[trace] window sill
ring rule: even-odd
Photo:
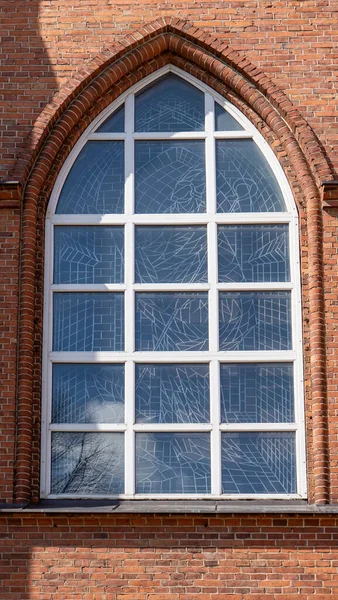
[[[126,514],[154,513],[171,514],[260,514],[303,513],[322,514],[338,514],[338,504],[319,505],[309,504],[303,500],[278,501],[270,500],[216,501],[212,500],[196,501],[172,500],[168,501],[156,500],[120,500],[116,501],[88,500],[43,500],[38,504],[28,504],[24,505],[12,504],[0,504],[0,512],[17,513],[94,513],[103,514],[111,513]]]

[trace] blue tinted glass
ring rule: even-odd
[[[119,433],[94,433],[52,432],[52,465],[51,492],[55,494],[82,494],[88,496],[96,494],[120,494],[124,492],[124,435]]]
[[[289,238],[287,225],[259,225],[249,226],[222,226],[218,228],[219,282],[259,282],[290,281],[289,256]]]
[[[184,433],[144,433],[136,435],[136,492],[141,494],[210,493],[210,437],[208,433],[194,433],[190,434]]]
[[[141,293],[136,295],[136,350],[149,351],[197,351],[208,350],[208,293]]]
[[[268,432],[256,433],[243,433],[230,433],[222,434],[222,483],[223,493],[246,494],[253,494],[296,493],[295,441],[294,433],[287,432],[273,433]]]
[[[137,227],[135,239],[136,275],[136,282],[144,283],[187,282],[207,282],[207,244],[206,227],[156,227]]]
[[[124,365],[62,364],[54,364],[53,368],[52,405],[52,423],[119,423],[124,421]]]
[[[86,284],[97,283],[122,283],[124,278],[124,234],[123,227],[88,226],[56,226],[54,232],[54,283],[82,283]]]
[[[69,173],[61,192],[56,211],[59,214],[90,214],[123,213],[124,209],[124,143],[120,141],[89,141],[81,151]]]
[[[96,132],[104,133],[102,132],[117,133],[124,132],[124,106],[123,106],[118,110],[103,123],[96,131]]]
[[[294,418],[293,385],[293,364],[277,364],[221,364],[221,418],[224,423],[279,423],[292,422]]]
[[[184,365],[167,364],[163,365],[136,365],[136,423],[201,423],[209,421],[209,366],[204,364],[200,365]]]
[[[243,131],[243,127],[225,110],[215,101],[215,130],[218,131],[239,131],[239,130]]]
[[[120,293],[56,293],[54,297],[53,351],[122,351],[124,347],[124,296]]]
[[[204,94],[198,89],[177,76],[171,74],[164,77],[148,87],[137,95],[135,99],[135,131],[140,132],[168,132],[191,131],[203,131],[205,118],[204,113]]]
[[[248,292],[242,293],[236,292],[220,293],[220,350],[229,350],[233,351],[244,350],[288,350],[292,348],[291,327],[290,292]]]
[[[188,213],[205,212],[206,205],[205,194],[205,164],[204,141],[196,140],[187,141],[135,141],[135,193],[136,213]]]
[[[216,175],[218,212],[275,212],[286,210],[284,200],[280,188],[269,164],[253,140],[217,140],[216,145]]]

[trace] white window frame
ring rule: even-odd
[[[302,326],[298,215],[289,184],[276,157],[267,143],[247,118],[231,104],[203,83],[173,65],[167,65],[136,84],[102,112],[85,131],[64,163],[51,196],[46,217],[42,406],[41,483],[41,497],[45,498],[166,499],[292,499],[306,498],[306,468],[302,348]],[[125,352],[52,352],[52,298],[54,292],[69,291],[123,291],[125,295],[125,314],[134,314],[135,291],[209,291],[209,352],[134,352],[134,321],[125,319]],[[206,214],[133,214],[134,196],[134,168],[133,141],[139,139],[147,140],[166,139],[206,139]],[[152,431],[163,432],[211,432],[211,494],[135,494],[135,433]],[[297,494],[221,494],[221,431],[296,432],[296,450]],[[121,495],[50,494],[51,431],[107,432],[125,432],[125,493]],[[134,396],[135,392],[135,363],[210,363],[210,424],[135,424]],[[293,363],[294,381],[295,423],[220,424],[220,363],[251,363]],[[125,424],[51,424],[52,363],[125,363]],[[272,291],[290,291],[291,297],[293,349],[288,351],[218,351],[218,291],[256,291],[260,290]],[[133,279],[134,267],[134,227],[140,225],[180,225],[207,224],[208,264],[208,284],[135,284]],[[226,214],[216,213],[215,139],[236,139],[240,138],[253,139],[267,160],[278,182],[288,211],[280,213],[238,213]],[[125,215],[67,215],[55,214],[57,202],[65,180],[75,160],[88,140],[125,140]],[[291,282],[274,283],[218,283],[217,224],[289,224]],[[124,284],[53,284],[53,234],[55,225],[125,225],[125,267],[126,279]],[[174,73],[205,93],[205,131],[184,133],[133,133],[134,97],[137,92],[167,73]],[[214,104],[215,100],[243,126],[243,131],[214,132]],[[95,133],[96,129],[125,102],[125,133]]]

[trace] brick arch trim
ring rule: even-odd
[[[24,183],[41,149],[48,139],[60,119],[64,120],[66,111],[74,101],[81,98],[85,105],[98,92],[103,91],[107,84],[114,85],[126,72],[131,71],[144,62],[169,50],[209,71],[240,95],[260,114],[273,130],[272,119],[276,112],[284,122],[284,130],[279,123],[279,137],[283,138],[289,134],[293,135],[307,161],[318,187],[324,181],[334,181],[334,174],[325,154],[312,130],[284,92],[242,54],[233,50],[226,42],[222,41],[185,21],[173,18],[162,18],[125,37],[123,40],[104,50],[92,59],[69,80],[42,112],[35,123],[29,139],[13,170],[12,179],[19,179]],[[73,119],[76,120],[78,106],[74,107]]]
[[[41,114],[35,125],[30,141],[30,147],[18,161],[13,175],[24,173],[22,182],[25,187],[23,206],[19,341],[20,359],[18,370],[17,425],[17,445],[15,487],[15,501],[21,503],[31,501],[33,412],[34,350],[35,271],[37,244],[37,214],[43,198],[48,198],[57,174],[66,156],[86,126],[108,104],[142,77],[171,61],[203,80],[224,96],[229,92],[239,99],[268,126],[280,144],[294,170],[305,201],[309,250],[309,287],[312,401],[314,473],[314,501],[325,504],[329,499],[329,488],[327,442],[327,408],[325,362],[325,336],[323,292],[322,219],[319,186],[323,179],[332,180],[333,176],[325,156],[313,132],[286,96],[258,69],[244,57],[235,52],[226,44],[183,21],[163,18],[128,36],[112,48],[102,52],[70,80]]]

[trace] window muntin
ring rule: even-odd
[[[69,421],[62,417],[62,398],[45,410],[47,459],[43,468],[42,494],[47,496],[194,497],[305,497],[300,334],[296,323],[299,318],[299,280],[296,249],[297,219],[284,177],[255,130],[229,105],[226,113],[207,89],[198,90],[205,112],[205,130],[177,130],[177,122],[188,123],[189,94],[175,106],[171,95],[169,111],[165,112],[165,97],[147,132],[133,132],[133,113],[143,94],[151,94],[156,109],[156,81],[143,92],[126,94],[125,105],[93,126],[72,167],[59,178],[64,182],[54,217],[51,203],[47,226],[55,236],[56,278],[52,286],[46,281],[47,295],[62,304],[62,311],[48,310],[47,322],[54,323],[55,340],[49,332],[45,360],[48,373],[61,366],[73,383],[68,400],[79,408],[68,410]],[[240,409],[234,410],[234,389],[226,399],[225,369],[235,367],[251,382],[256,376],[256,395],[241,382]],[[89,376],[92,368],[124,368],[124,390],[121,386],[121,371],[114,384],[112,374]],[[117,455],[109,482],[103,482],[114,447]],[[159,81],[159,87],[181,78],[177,73]],[[169,122],[174,131],[158,131],[156,123]],[[108,248],[99,253],[100,237],[99,229]],[[273,454],[279,456],[274,471],[271,464]],[[83,398],[75,385],[89,390]],[[126,464],[124,484],[120,461]],[[46,394],[51,398],[51,383],[46,384]],[[217,131],[226,122],[229,130]],[[97,484],[90,485],[95,471]]]

